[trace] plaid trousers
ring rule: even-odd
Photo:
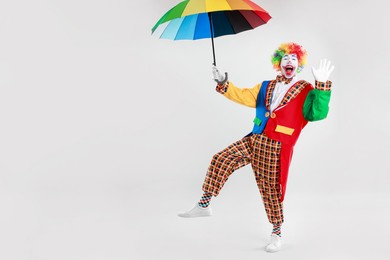
[[[268,137],[263,134],[252,134],[232,144],[220,152],[214,155],[211,162],[202,188],[204,192],[212,193],[214,197],[217,196],[230,175],[236,170],[250,163],[252,167],[260,193],[262,198],[269,222],[275,225],[279,225],[283,223],[283,204],[280,200],[281,195],[281,191],[279,183],[279,176],[281,143]]]

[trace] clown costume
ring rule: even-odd
[[[319,69],[311,69],[316,82],[314,87],[307,81],[297,79],[296,74],[302,70],[307,61],[307,53],[303,47],[295,43],[284,43],[275,51],[272,57],[272,63],[274,67],[280,74],[273,80],[267,80],[251,88],[238,88],[229,80],[227,72],[223,74],[213,65],[213,78],[217,83],[216,90],[227,98],[239,104],[255,108],[256,116],[253,121],[254,125],[251,133],[226,148],[213,156],[204,181],[202,189],[204,193],[200,200],[191,210],[177,214],[182,217],[196,217],[211,216],[212,212],[210,204],[211,198],[217,196],[231,174],[236,170],[246,165],[251,164],[269,221],[273,226],[270,243],[266,247],[266,252],[276,252],[280,250],[282,245],[281,232],[281,227],[284,220],[283,211],[283,201],[285,196],[288,173],[294,146],[302,130],[309,121],[323,120],[328,114],[331,91],[331,82],[327,80],[334,68],[328,60],[321,60]]]

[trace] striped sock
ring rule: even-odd
[[[279,235],[277,236],[281,237],[281,224],[278,224],[273,226],[272,234]]]
[[[199,204],[200,207],[204,208],[208,207],[211,201],[212,195],[212,193],[205,192],[200,200],[198,204]]]

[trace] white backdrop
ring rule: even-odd
[[[302,133],[294,153],[285,203],[284,250],[276,255],[266,255],[263,250],[271,229],[267,221],[250,167],[243,168],[232,176],[219,197],[213,201],[215,217],[198,220],[184,220],[176,217],[176,212],[192,207],[201,194],[201,185],[212,155],[251,131],[254,110],[232,103],[215,92],[211,76],[212,53],[210,40],[176,41],[160,40],[150,35],[151,28],[162,15],[180,1],[90,0],[0,0],[0,259],[62,260],[79,259],[257,259],[261,258],[294,259],[385,259],[390,252],[385,240],[390,229],[389,190],[389,108],[386,97],[390,95],[388,80],[389,37],[386,1],[365,1],[255,0],[273,16],[269,23],[254,30],[215,40],[218,65],[237,86],[250,87],[263,80],[276,77],[269,60],[272,53],[281,42],[295,41],[303,45],[309,53],[308,65],[299,77],[314,83],[309,67],[317,66],[320,58],[329,58],[337,66],[330,79],[334,82],[329,116],[326,120],[309,124]]]

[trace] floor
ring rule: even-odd
[[[255,189],[237,192],[233,186],[227,187],[224,194],[214,199],[212,206],[215,214],[211,217],[194,219],[184,219],[176,216],[177,212],[192,207],[198,194],[184,191],[188,187],[180,187],[181,183],[166,181],[150,181],[148,185],[140,183],[131,187],[127,184],[111,183],[87,186],[30,187],[30,189],[1,191],[1,201],[3,212],[1,216],[0,259],[65,260],[135,259],[140,260],[167,259],[171,260],[200,259],[340,259],[346,260],[371,259],[388,259],[390,252],[387,240],[390,224],[384,220],[388,220],[390,215],[387,199],[389,194],[335,194],[324,196],[324,194],[312,194],[308,196],[295,192],[291,192],[285,202],[285,210],[286,220],[282,230],[284,242],[283,251],[273,254],[264,252],[264,247],[268,240],[271,229]],[[374,225],[382,220],[383,226]],[[181,196],[171,190],[176,190]]]

